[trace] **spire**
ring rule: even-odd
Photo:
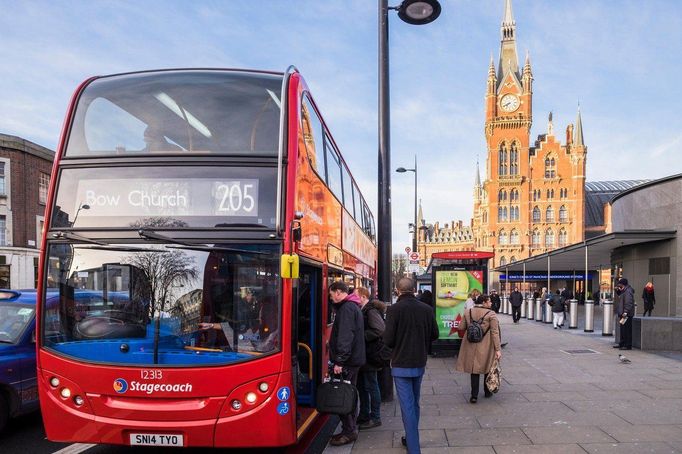
[[[491,52],[490,60],[488,76],[490,78],[494,78],[495,76],[495,68],[493,58],[493,56]]]
[[[419,201],[418,218],[417,220],[418,224],[423,225],[424,221],[422,206],[422,202],[420,198]]]
[[[550,111],[548,119],[548,130],[547,134],[548,136],[552,136],[554,135],[553,126],[553,115],[551,111]]]
[[[501,44],[500,57],[498,69],[498,83],[501,83],[502,79],[509,71],[513,71],[520,79],[516,46],[515,29],[515,22],[513,17],[511,0],[505,0],[505,9],[501,26]]]
[[[475,185],[476,187],[480,187],[481,186],[481,182],[480,173],[479,162],[477,158],[476,168]]]
[[[573,144],[576,146],[584,146],[584,141],[581,116],[580,107],[578,104],[578,110],[576,124],[573,134]]]
[[[531,71],[531,65],[529,52],[527,49],[526,53],[525,62],[523,72],[524,74],[529,73],[530,75]]]

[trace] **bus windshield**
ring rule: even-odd
[[[185,246],[174,243],[149,242],[140,244],[51,244],[47,251],[47,289],[41,326],[43,346],[56,352],[83,360],[105,364],[174,366],[217,365],[251,360],[280,350],[280,324],[281,304],[278,275],[280,247],[272,244],[233,244]]]
[[[137,73],[99,78],[89,84],[80,95],[69,137],[65,157],[80,157],[118,155],[138,155],[152,153],[184,154],[189,152],[234,155],[261,156],[276,156],[278,149],[282,75],[234,71],[182,70]]]

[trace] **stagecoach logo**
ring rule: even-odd
[[[113,386],[114,390],[118,393],[125,393],[128,389],[128,384],[125,379],[119,378],[114,381]]]

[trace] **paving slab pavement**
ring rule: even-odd
[[[464,453],[479,454],[540,453],[556,454],[571,453],[682,453],[682,361],[678,355],[664,355],[636,350],[622,352],[612,348],[614,337],[601,336],[601,332],[585,333],[581,330],[554,330],[551,325],[525,320],[513,325],[510,316],[500,315],[503,339],[508,344],[503,351],[501,390],[489,400],[480,395],[477,404],[469,404],[469,375],[454,371],[456,358],[429,358],[422,388],[420,434],[422,453]],[[406,452],[399,441],[403,433],[399,406],[396,401],[382,404],[382,427],[360,432],[356,442],[342,447],[326,447],[325,454],[368,453],[377,454]],[[618,360],[618,353],[624,353],[632,362],[625,365]]]

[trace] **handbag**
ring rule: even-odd
[[[491,369],[486,378],[485,383],[489,391],[496,394],[499,390],[501,382],[501,369],[498,358],[495,358],[492,365]]]
[[[339,375],[333,375],[319,386],[316,395],[316,410],[321,413],[333,414],[341,416],[354,413],[356,409],[358,398],[358,392],[356,388],[350,381],[344,380]]]

